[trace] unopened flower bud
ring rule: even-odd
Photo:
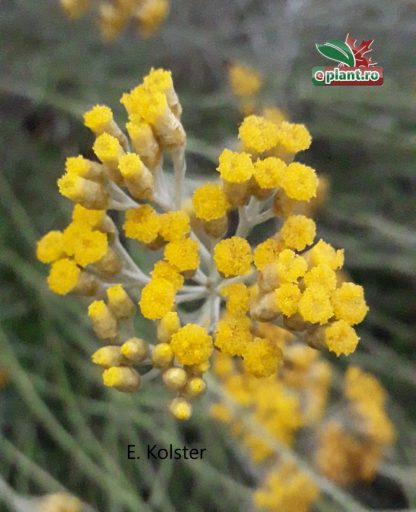
[[[127,340],[122,344],[121,348],[121,352],[124,357],[132,363],[137,364],[145,360],[148,354],[148,346],[146,342],[140,338],[134,337]]]
[[[93,363],[102,367],[107,368],[124,365],[128,363],[123,356],[123,355],[119,346],[111,345],[113,346],[105,346],[100,348],[93,354],[91,358]]]
[[[128,153],[119,158],[118,168],[131,195],[136,199],[148,199],[152,198],[153,194],[154,181],[152,175],[136,153]]]
[[[96,300],[89,305],[88,314],[92,322],[93,329],[98,337],[104,340],[110,340],[115,338],[118,333],[118,326],[116,318],[103,300]]]
[[[192,407],[190,403],[185,399],[181,397],[176,398],[170,403],[169,408],[170,411],[175,418],[182,421],[187,420],[191,417],[192,411]]]
[[[205,361],[205,362],[198,364],[190,366],[189,369],[192,375],[199,376],[208,371],[210,367],[210,365],[209,361]]]
[[[96,228],[108,235],[108,239],[111,243],[116,237],[118,232],[116,225],[115,225],[113,220],[107,215],[105,215],[102,220]]]
[[[184,387],[186,383],[187,377],[186,371],[182,368],[175,368],[171,367],[163,373],[162,379],[165,384],[169,389],[177,391]]]
[[[82,296],[95,296],[99,287],[99,283],[96,277],[93,275],[83,271],[80,272],[80,273],[78,282],[73,291],[75,294]]]
[[[303,204],[295,200],[288,197],[282,189],[278,189],[273,199],[273,211],[276,216],[280,216],[286,218],[293,214],[296,210],[298,206]]]
[[[274,292],[270,292],[260,297],[255,301],[252,304],[250,308],[250,314],[252,318],[261,321],[268,321],[273,319],[277,317],[281,313],[276,303],[275,296]]]
[[[169,312],[163,317],[158,324],[157,329],[157,337],[159,341],[163,343],[167,343],[170,341],[171,337],[180,327],[180,320],[178,314],[175,312]]]
[[[150,125],[142,120],[137,122],[127,122],[126,127],[134,149],[139,155],[146,167],[153,171],[158,165],[161,159],[161,150]]]
[[[205,392],[206,388],[206,384],[204,380],[202,378],[198,377],[192,377],[187,383],[184,392],[185,393],[187,397],[192,398],[199,396]]]
[[[79,203],[86,208],[93,209],[106,209],[108,206],[108,194],[102,184],[90,180],[76,175],[66,174],[58,180],[58,187],[61,194],[74,202]]]
[[[209,221],[204,221],[203,224],[204,231],[213,238],[217,239],[222,237],[227,231],[228,227],[228,216],[224,216],[221,218]]]
[[[310,327],[310,324],[304,320],[300,313],[296,313],[290,317],[284,317],[283,320],[284,327],[291,331],[301,332],[304,331]]]
[[[114,388],[120,391],[125,392],[133,392],[138,390],[140,386],[141,382],[141,378],[139,374],[133,368],[127,367],[112,367],[107,369],[103,373],[103,382],[105,386]]]
[[[114,250],[113,248],[109,246],[105,255],[98,261],[94,265],[97,270],[101,273],[108,276],[112,276],[118,274],[122,269],[122,262],[118,254]]]
[[[223,179],[223,188],[226,196],[231,206],[236,207],[244,206],[247,202],[250,196],[250,182],[237,183],[229,182]]]
[[[131,317],[134,313],[135,307],[133,302],[123,287],[119,284],[111,287],[107,289],[108,304],[113,314],[119,319]]]
[[[158,368],[166,368],[170,366],[173,360],[174,355],[172,349],[169,344],[165,343],[161,343],[154,346],[152,353],[152,361],[154,366]]]

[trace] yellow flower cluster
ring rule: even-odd
[[[237,405],[244,408],[244,414],[259,424],[271,439],[275,439],[288,446],[292,446],[297,432],[303,427],[312,425],[320,420],[325,410],[331,377],[330,365],[319,358],[319,352],[296,341],[295,337],[287,331],[268,322],[256,323],[254,335],[258,336],[250,341],[248,332],[244,333],[243,319],[233,324],[233,344],[226,339],[232,335],[226,329],[228,320],[219,322],[215,343],[221,343],[221,352],[216,355],[213,369],[220,381],[224,390]],[[269,461],[274,457],[274,450],[270,443],[261,433],[255,435],[252,430],[242,424],[238,413],[225,401],[214,404],[211,409],[211,413],[217,420],[227,423],[246,447],[253,461],[257,463]],[[273,364],[273,360],[268,352],[272,350],[278,354],[279,360],[284,359],[286,364],[265,374],[264,367]],[[239,342],[246,346],[242,363],[232,357],[234,352],[239,350]],[[256,352],[255,358],[246,360],[249,350]],[[263,351],[255,347],[260,342]]]
[[[343,253],[322,240],[315,244],[316,226],[301,205],[308,205],[318,193],[319,181],[312,167],[293,161],[296,153],[310,146],[310,134],[304,126],[278,121],[277,117],[248,116],[240,126],[241,151],[223,150],[219,156],[216,179],[195,188],[190,201],[184,195],[186,134],[181,121],[182,108],[174,87],[171,73],[163,69],[151,69],[140,84],[122,96],[120,100],[126,111],[125,133],[115,120],[111,109],[105,105],[94,105],[84,116],[84,123],[94,136],[92,147],[94,160],[80,155],[67,158],[64,175],[57,180],[60,193],[74,203],[71,222],[62,231],[52,230],[37,243],[37,258],[50,266],[48,285],[53,292],[60,294],[75,293],[89,298],[88,314],[95,333],[105,344],[92,355],[93,362],[102,368],[104,385],[126,392],[138,390],[141,382],[141,369],[150,364],[161,377],[166,386],[176,394],[169,408],[177,418],[186,419],[191,413],[190,400],[205,391],[204,372],[208,371],[214,350],[237,360],[251,380],[250,389],[255,394],[255,380],[264,378],[264,386],[270,385],[282,364],[285,347],[268,333],[279,327],[294,332],[305,345],[347,355],[355,349],[359,338],[352,327],[363,319],[367,311],[362,288],[352,283],[340,283],[336,273],[343,265]],[[283,439],[288,439],[298,427],[297,402],[279,388],[275,391],[282,396],[281,408],[290,407],[293,424],[277,427]],[[256,227],[271,220],[275,226],[280,220],[280,229],[253,249],[246,238]],[[135,334],[134,321],[136,314],[154,323],[154,335],[145,340]],[[122,243],[120,229],[124,237],[139,245],[138,250],[149,255],[136,262]],[[113,210],[121,212],[116,225],[108,213]],[[239,218],[237,226],[230,225],[231,213]]]
[[[254,250],[254,260],[260,273],[256,295],[251,305],[251,317],[261,321],[275,320],[293,331],[301,333],[308,344],[315,348],[326,348],[338,356],[342,354],[347,355],[355,351],[359,338],[352,326],[361,322],[368,311],[362,287],[352,283],[344,282],[339,285],[336,271],[343,266],[343,251],[334,249],[331,245],[322,240],[301,255],[294,252],[307,248],[313,242],[315,235],[315,226],[312,220],[302,216],[291,216],[284,223],[277,237],[277,247],[272,239],[266,240]]]
[[[60,0],[60,3],[67,16],[71,19],[78,19],[90,10],[98,18],[98,22],[102,37],[107,41],[111,41],[119,35],[132,20],[135,23],[142,37],[147,38],[157,32],[168,16],[170,8],[170,0],[112,0],[108,1],[98,0]]]
[[[344,377],[344,400],[347,406],[338,408],[346,412],[334,419],[330,409],[326,410],[332,378],[331,365],[321,357],[319,352],[299,342],[296,336],[270,323],[263,322],[256,325],[256,334],[275,343],[284,353],[284,363],[273,376],[263,379],[254,379],[245,366],[223,352],[216,355],[213,369],[219,380],[223,391],[220,401],[211,406],[211,414],[218,421],[228,425],[232,434],[240,440],[256,466],[256,473],[260,473],[259,486],[253,494],[253,501],[258,509],[272,512],[283,510],[290,512],[310,511],[319,494],[319,487],[309,474],[305,474],[294,462],[289,462],[274,445],[275,441],[302,453],[326,477],[339,485],[347,485],[360,480],[368,480],[372,478],[383,457],[385,450],[394,440],[394,429],[385,411],[386,393],[376,378],[355,367],[349,367]],[[302,441],[304,431],[312,441],[304,454]]]
[[[273,512],[308,512],[312,504],[318,497],[320,493],[319,488],[314,482],[293,463],[283,461],[278,463],[276,467],[269,471],[263,484],[254,494],[254,502],[258,509]]]
[[[348,485],[361,480],[372,480],[387,448],[392,444],[395,438],[395,430],[385,410],[386,394],[376,377],[364,372],[357,367],[350,367],[344,377],[344,394],[348,404],[343,421],[336,419],[329,419],[321,428],[318,435],[318,445],[315,455],[315,462],[318,469],[326,476],[340,485]]]

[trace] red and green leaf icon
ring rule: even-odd
[[[355,67],[355,57],[353,52],[349,46],[345,42],[338,40],[330,40],[322,44],[316,44],[317,51],[328,59],[336,61],[351,67]]]
[[[372,51],[371,47],[374,41],[375,40],[363,40],[359,45],[357,40],[347,34],[345,42],[351,49],[354,55],[355,59],[355,66],[360,67],[368,67],[376,65],[376,63],[372,62],[372,58],[365,55]]]

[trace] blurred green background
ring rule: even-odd
[[[11,383],[0,390],[0,475],[21,495],[36,495],[67,488],[102,512],[250,510],[250,489],[256,477],[230,434],[208,417],[209,394],[197,404],[193,420],[180,426],[165,413],[168,396],[156,381],[132,397],[101,389],[99,372],[88,360],[97,343],[90,331],[84,307],[75,299],[54,297],[44,285],[45,269],[34,260],[35,241],[41,234],[68,221],[70,205],[57,194],[56,183],[68,155],[88,152],[93,138],[82,124],[81,113],[96,102],[109,104],[120,115],[120,95],[138,83],[151,66],[165,66],[173,71],[176,87],[184,107],[184,124],[189,137],[188,165],[191,175],[214,173],[216,155],[236,133],[241,116],[226,82],[227,63],[237,58],[265,73],[264,102],[282,107],[293,120],[306,123],[314,139],[311,149],[299,158],[330,178],[332,194],[318,218],[319,234],[346,251],[346,267],[353,279],[364,286],[371,313],[360,328],[361,344],[349,360],[376,374],[391,394],[390,411],[399,433],[398,443],[370,490],[351,490],[372,509],[402,509],[416,507],[416,409],[415,405],[416,231],[415,199],[416,185],[416,73],[413,43],[416,36],[416,5],[414,1],[237,0],[174,0],[168,21],[154,38],[144,41],[131,28],[112,44],[103,44],[90,16],[72,23],[65,18],[56,1],[1,0],[0,5],[0,199],[0,277],[1,287],[0,366],[9,373]],[[311,67],[323,64],[314,43],[344,38],[348,31],[357,39],[374,39],[374,60],[384,67],[385,84],[376,88],[312,87]],[[187,441],[209,447],[207,460],[140,464],[127,460],[126,447],[129,443],[165,442],[180,445]],[[322,500],[315,510],[340,510],[339,506]],[[346,363],[330,359],[341,368]]]

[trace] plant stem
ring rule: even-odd
[[[185,145],[180,147],[172,152],[172,158],[174,169],[175,177],[174,200],[175,208],[179,210],[182,205],[182,197],[184,185],[184,180],[186,172]]]

